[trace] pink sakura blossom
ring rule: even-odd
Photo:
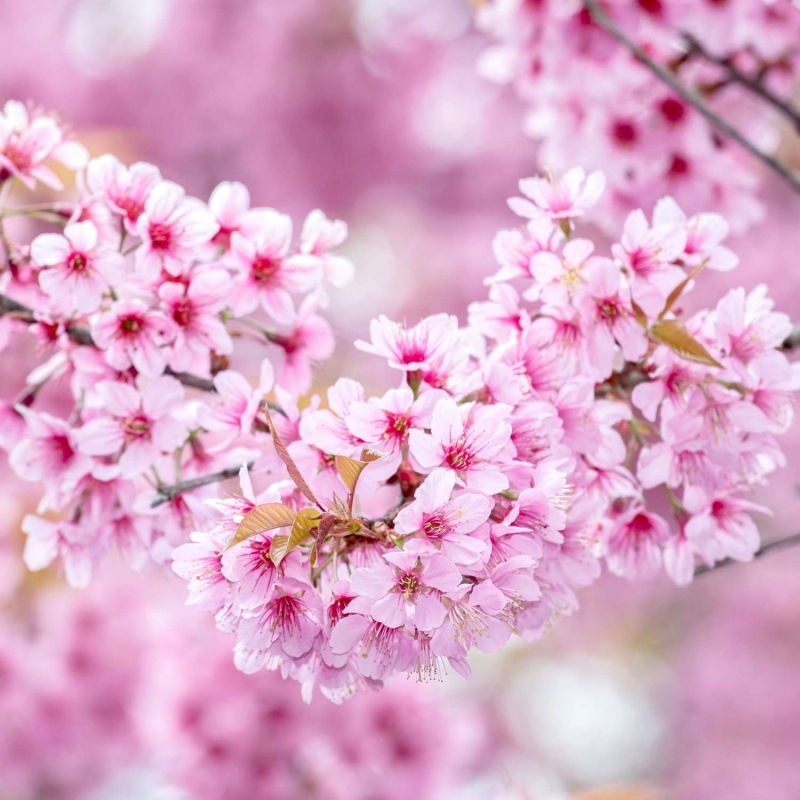
[[[645,354],[648,344],[644,329],[635,317],[627,291],[621,284],[620,271],[610,262],[597,260],[587,277],[586,292],[580,304],[580,309],[587,327],[587,349],[589,358],[597,378],[602,379],[611,373],[617,344],[621,347],[625,360],[635,362]]]
[[[348,627],[360,625],[365,631],[369,625],[368,617],[392,629],[403,627],[425,632],[433,630],[441,625],[446,615],[445,608],[437,593],[453,591],[461,583],[461,573],[449,559],[441,555],[419,556],[412,553],[397,552],[385,554],[384,558],[387,563],[357,570],[352,575],[350,584],[357,597],[348,607],[347,614],[357,613],[366,615],[363,619],[339,624]]]
[[[8,100],[0,114],[0,184],[10,176],[16,177],[31,190],[38,180],[52,189],[59,190],[63,188],[61,181],[45,162],[51,159],[73,170],[82,168],[88,160],[88,154],[84,147],[76,141],[65,140],[62,129],[54,118],[46,114],[30,110],[21,102]]]
[[[612,251],[615,257],[627,272],[631,281],[633,299],[647,315],[655,317],[663,310],[668,296],[686,277],[685,271],[675,263],[684,253],[687,237],[686,226],[676,221],[659,224],[655,219],[652,227],[648,225],[647,218],[641,210],[636,210],[627,216],[620,244],[613,246]]]
[[[55,301],[62,302],[68,298],[73,301],[76,309],[81,313],[94,312],[100,305],[102,296],[111,286],[121,282],[125,274],[125,262],[121,254],[109,247],[98,244],[98,230],[92,222],[80,222],[67,225],[63,235],[50,233],[40,234],[31,244],[31,255],[35,263],[42,268],[38,275],[39,284],[43,291]]]
[[[196,249],[211,240],[219,228],[204,205],[194,198],[186,198],[183,188],[169,181],[163,181],[151,189],[146,198],[144,210],[138,218],[136,224],[136,231],[142,242],[136,252],[136,271],[144,280],[154,281],[164,269],[171,276],[179,277],[188,265]]]
[[[750,515],[751,512],[770,513],[769,509],[749,501],[724,493],[710,494],[697,487],[688,487],[684,495],[684,506],[691,516],[685,527],[686,538],[691,547],[709,567],[723,558],[732,558],[739,561],[751,560],[760,543],[758,528]]]
[[[312,377],[312,365],[330,357],[335,347],[335,341],[332,329],[326,319],[318,313],[319,307],[317,299],[310,295],[301,302],[289,331],[272,334],[270,341],[283,351],[284,357],[278,370],[278,385],[290,392],[297,394],[307,392],[311,385]]]
[[[533,278],[540,282],[546,282],[547,278],[558,273],[560,269],[560,261],[557,253],[564,242],[564,234],[548,217],[540,217],[527,222],[522,230],[503,230],[497,234],[493,243],[493,251],[501,269],[493,276],[485,280],[487,284],[504,281],[519,277]]]
[[[111,366],[120,371],[135,367],[140,374],[150,377],[156,377],[162,373],[166,365],[166,356],[162,349],[162,344],[171,339],[175,332],[173,323],[158,311],[150,310],[144,302],[139,300],[127,300],[114,303],[109,310],[100,314],[92,326],[93,341],[105,352],[106,360]]]
[[[226,296],[230,287],[230,278],[227,272],[222,270],[208,270],[192,277],[187,287],[183,283],[165,282],[159,288],[159,298],[167,315],[174,323],[175,339],[171,342],[169,361],[170,367],[176,371],[203,372],[201,365],[206,362],[210,352],[220,355],[227,355],[233,351],[232,341],[219,315],[226,304]]]
[[[352,282],[355,272],[355,268],[350,260],[328,252],[341,244],[347,239],[348,231],[346,223],[340,220],[329,220],[322,211],[317,209],[309,213],[303,225],[299,248],[299,255],[293,260],[296,264],[304,255],[307,262],[319,261],[322,274],[327,282],[336,288],[343,288]]]
[[[221,245],[226,249],[230,246],[231,236],[234,232],[240,233],[244,230],[248,222],[253,226],[255,214],[250,210],[250,196],[246,186],[238,182],[230,182],[226,181],[221,183],[213,190],[208,203],[209,210],[218,225],[218,231],[213,240],[214,244]]]
[[[514,288],[507,284],[498,284],[491,287],[489,294],[490,300],[486,302],[478,302],[470,304],[468,311],[469,315],[469,326],[486,336],[503,341],[507,339],[513,333],[518,333],[526,329],[530,324],[530,317],[526,310],[522,309],[519,304],[519,294]]]
[[[233,307],[238,316],[252,313],[260,304],[277,323],[290,323],[294,318],[295,310],[291,295],[308,292],[321,281],[321,265],[313,258],[289,256],[292,238],[292,223],[289,217],[270,209],[264,209],[259,212],[257,229],[248,237],[235,232],[231,238],[231,248],[232,262],[239,273]]]
[[[479,494],[463,493],[451,498],[455,483],[455,474],[447,470],[435,470],[425,480],[416,493],[414,502],[404,507],[396,517],[394,527],[397,532],[403,534],[420,534],[421,538],[409,541],[406,547],[407,551],[432,553],[438,551],[456,564],[475,564],[487,550],[487,543],[475,533],[488,519],[494,505],[491,499]]]
[[[254,389],[243,375],[231,370],[225,370],[214,376],[213,381],[218,397],[217,402],[203,414],[201,421],[206,430],[222,432],[226,434],[223,440],[214,445],[214,449],[221,449],[228,446],[237,436],[249,434],[264,396],[274,387],[274,372],[269,360],[262,361],[260,380],[258,386]]]
[[[767,287],[761,284],[746,295],[743,288],[732,289],[717,303],[717,314],[716,333],[723,345],[725,352],[746,365],[754,359],[763,356],[779,347],[793,329],[790,318],[785,314],[772,311],[774,303],[766,297]]]
[[[653,578],[661,566],[662,553],[661,548],[669,539],[669,527],[662,517],[645,511],[641,506],[635,506],[613,521],[605,543],[608,567],[615,574],[638,580],[647,580]]]
[[[198,609],[215,613],[220,610],[228,599],[230,592],[229,585],[222,571],[222,556],[225,545],[215,535],[195,531],[191,536],[191,541],[176,548],[173,552],[172,570],[180,577],[189,582],[189,592],[188,605],[196,605]]]
[[[153,165],[139,162],[126,167],[112,155],[104,155],[92,160],[88,165],[86,172],[86,181],[88,189],[93,193],[102,197],[114,213],[121,216],[128,233],[135,234],[138,219],[144,212],[147,199],[152,189],[162,181],[159,169]]]
[[[505,458],[503,453],[511,437],[511,426],[501,418],[506,411],[501,405],[494,408],[471,408],[464,406],[460,409],[452,399],[446,398],[437,403],[432,416],[431,433],[426,434],[418,430],[411,430],[409,441],[411,454],[424,471],[432,471],[438,467],[453,471],[459,484],[488,495],[494,494],[508,488],[508,481],[494,460]]]
[[[581,168],[576,167],[569,170],[561,177],[556,179],[551,176],[543,178],[528,178],[520,181],[519,188],[526,198],[514,198],[509,201],[510,208],[520,216],[532,219],[546,217],[552,220],[569,220],[583,215],[585,211],[595,205],[602,195],[605,188],[605,177],[601,172],[596,171],[587,176]]]
[[[61,484],[68,485],[73,484],[91,469],[91,460],[79,452],[76,443],[75,431],[67,421],[56,418],[44,412],[38,413],[25,408],[19,408],[25,422],[25,436],[9,453],[9,461],[16,474],[25,480],[37,482],[52,481],[56,485]]]
[[[86,454],[96,456],[119,455],[119,465],[122,476],[127,478],[139,475],[154,465],[162,455],[171,453],[186,439],[186,425],[174,417],[172,412],[178,407],[183,397],[183,388],[174,378],[162,376],[143,386],[140,390],[128,384],[105,382],[97,386],[96,391],[108,416],[98,416],[83,425],[77,433],[79,450]]]
[[[277,585],[271,597],[257,614],[241,619],[238,630],[239,641],[235,654],[237,666],[245,672],[252,672],[273,661],[280,662],[304,656],[312,647],[321,630],[324,612],[319,596],[309,584],[284,576]]]
[[[426,368],[437,358],[441,356],[452,343],[457,324],[456,318],[445,314],[439,314],[427,318],[410,328],[391,321],[383,315],[370,323],[371,342],[356,341],[356,347],[365,352],[387,358],[391,367],[405,371],[412,371]]]
[[[347,430],[361,442],[367,443],[385,456],[369,470],[373,476],[387,478],[394,474],[404,457],[404,450],[407,446],[411,429],[425,429],[430,427],[433,410],[438,401],[448,396],[441,390],[429,390],[422,393],[415,399],[412,391],[408,389],[394,389],[388,391],[381,399],[370,402],[359,400],[351,403],[345,411],[344,420]]]
[[[48,567],[57,557],[63,566],[66,579],[72,588],[86,588],[91,578],[93,561],[92,552],[96,534],[91,528],[66,521],[52,521],[27,514],[22,523],[22,529],[26,536],[24,559],[26,566],[34,572]]]
[[[508,641],[512,632],[510,625],[500,617],[508,602],[505,596],[494,586],[486,582],[470,586],[461,586],[446,595],[448,602],[447,616],[441,626],[434,631],[431,641],[431,648],[442,657],[453,658],[464,657],[473,647],[487,653],[498,652]]]

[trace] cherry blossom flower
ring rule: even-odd
[[[147,199],[152,189],[161,182],[161,174],[157,167],[150,164],[139,162],[126,167],[112,155],[106,154],[90,161],[86,170],[86,183],[90,191],[101,196],[115,213],[121,215],[128,233],[135,234],[138,219],[144,212]]]
[[[356,347],[365,352],[388,358],[390,367],[408,372],[429,367],[433,360],[440,356],[452,342],[452,336],[457,327],[457,318],[444,314],[438,314],[425,319],[413,327],[409,328],[391,321],[383,315],[370,323],[371,342],[356,341]]]
[[[513,211],[521,216],[533,219],[544,216],[554,220],[569,220],[581,216],[599,200],[605,188],[605,178],[603,173],[596,171],[587,176],[581,168],[576,167],[569,170],[561,177],[557,179],[551,177],[539,178],[528,178],[520,181],[519,189],[529,199],[514,198],[508,202]]]
[[[108,247],[98,246],[98,230],[92,222],[80,222],[67,225],[63,234],[40,234],[31,244],[31,255],[36,264],[43,268],[39,273],[39,284],[44,292],[55,299],[74,298],[75,308],[82,313],[94,312],[99,307],[103,293],[112,285],[120,284],[125,274],[125,263],[121,254]]]
[[[430,435],[413,429],[409,437],[410,452],[422,469],[432,471],[439,466],[452,471],[461,484],[488,495],[494,494],[507,488],[509,482],[493,459],[501,458],[511,436],[511,426],[499,416],[504,412],[503,406],[481,409],[459,408],[454,401],[448,398],[438,402],[433,412]]]
[[[107,362],[117,370],[124,370],[133,366],[142,374],[149,377],[156,377],[162,373],[166,364],[166,356],[161,347],[165,340],[173,337],[175,330],[173,325],[161,312],[150,310],[142,300],[122,300],[113,304],[109,310],[100,314],[92,326],[93,341],[104,351]]]
[[[109,382],[102,383],[95,389],[108,416],[98,416],[81,427],[77,433],[79,449],[85,454],[97,456],[120,454],[119,465],[123,478],[138,475],[150,468],[163,454],[172,453],[186,438],[186,425],[174,417],[172,411],[182,402],[183,388],[174,378],[162,376],[145,385],[140,391],[128,384]]]
[[[290,217],[271,210],[263,210],[258,219],[258,228],[250,239],[236,232],[231,237],[232,260],[240,273],[233,307],[238,315],[252,313],[260,304],[277,323],[289,323],[294,319],[295,309],[290,294],[306,293],[320,281],[321,267],[315,260],[300,257],[288,258],[292,237],[292,225]]]
[[[486,542],[474,534],[479,527],[487,521],[493,508],[493,502],[488,498],[478,494],[464,493],[450,499],[455,485],[455,474],[447,470],[435,470],[425,480],[416,493],[414,502],[404,507],[395,519],[394,529],[401,534],[413,534],[419,532],[423,538],[409,541],[407,549],[418,543],[429,546],[421,549],[415,548],[414,552],[433,552],[440,550],[443,555],[457,564],[475,564],[487,550]]]
[[[62,189],[62,183],[53,171],[45,162],[52,159],[73,170],[82,168],[88,159],[87,151],[80,143],[70,140],[65,140],[62,129],[53,117],[36,111],[30,111],[22,102],[7,100],[0,115],[0,184],[10,176],[17,177],[31,190],[38,180],[54,190]]]
[[[233,351],[232,342],[223,323],[219,318],[219,314],[226,305],[225,297],[230,284],[230,276],[224,270],[209,270],[194,276],[188,286],[174,282],[163,283],[159,288],[159,297],[167,314],[174,323],[175,337],[172,342],[169,359],[170,367],[176,371],[203,372],[198,365],[206,360],[210,350],[219,355],[226,355]]]
[[[193,198],[186,198],[183,188],[169,181],[163,181],[151,189],[146,198],[144,210],[139,216],[136,223],[136,231],[142,242],[136,253],[136,270],[144,280],[155,280],[163,269],[172,276],[180,276],[191,259],[194,249],[210,241],[219,228],[204,205]]]

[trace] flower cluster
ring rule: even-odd
[[[80,144],[65,137],[55,118],[9,101],[0,117],[0,183],[7,206],[2,209],[4,256],[0,285],[3,296],[0,345],[7,345],[14,334],[29,331],[49,358],[30,374],[22,394],[0,405],[10,465],[20,478],[46,484],[37,516],[28,516],[22,525],[28,537],[24,559],[31,569],[40,569],[59,557],[72,586],[86,585],[94,563],[112,547],[121,547],[134,565],[168,560],[172,549],[208,516],[198,494],[185,498],[162,493],[162,487],[237,466],[253,452],[225,447],[242,432],[253,446],[266,433],[253,429],[260,400],[269,389],[301,394],[310,388],[312,362],[328,357],[334,348],[333,330],[319,313],[327,301],[324,285],[343,286],[352,278],[352,264],[332,251],[346,239],[346,226],[312,210],[294,242],[291,218],[271,208],[251,208],[247,189],[239,183],[220,183],[206,203],[191,197],[149,163],[126,166],[109,154],[90,160]],[[63,199],[27,206],[17,205],[18,190],[44,180],[53,189],[61,186],[48,166],[54,158],[79,170],[76,190]],[[252,339],[268,351],[257,390],[230,365],[235,339]]]
[[[778,349],[791,329],[789,318],[773,310],[763,288],[730,291],[715,307],[682,320],[680,304],[704,269],[730,271],[738,260],[723,244],[727,224],[715,213],[687,217],[671,197],[658,202],[651,220],[640,210],[631,214],[609,255],[596,254],[593,241],[575,236],[575,222],[602,194],[604,177],[574,169],[560,179],[534,178],[521,182],[528,200],[512,199],[512,207],[528,220],[521,229],[502,231],[494,243],[500,269],[490,280],[490,300],[472,304],[467,328],[443,313],[407,327],[382,317],[372,322],[369,341],[355,343],[362,351],[383,358],[400,376],[400,386],[373,397],[357,382],[341,378],[328,392],[326,409],[316,400],[300,413],[293,404],[265,417],[284,468],[260,495],[243,467],[241,495],[217,503],[222,516],[215,528],[176,550],[174,570],[189,581],[190,602],[216,615],[218,627],[236,634],[236,664],[245,672],[274,668],[335,699],[401,671],[435,679],[447,666],[466,675],[469,650],[497,651],[515,631],[528,640],[538,637],[551,619],[576,608],[574,588],[594,581],[603,559],[612,572],[634,579],[651,578],[664,566],[676,584],[691,582],[697,563],[750,559],[760,543],[747,493],[784,461],[774,437],[788,428],[792,418],[792,392],[800,386],[800,373]]]
[[[22,477],[46,483],[41,509],[59,512],[59,520],[27,517],[27,563],[39,568],[59,555],[72,584],[86,583],[93,561],[114,541],[137,560],[144,553],[166,562],[189,583],[189,603],[214,615],[218,628],[236,635],[235,662],[242,671],[276,670],[337,701],[403,672],[434,680],[448,667],[467,676],[469,651],[497,652],[514,633],[535,640],[554,619],[577,608],[575,589],[593,582],[604,561],[612,572],[634,579],[652,578],[662,566],[678,585],[691,581],[697,563],[751,559],[760,542],[747,493],[784,462],[774,436],[788,429],[800,374],[779,349],[792,326],[759,288],[731,291],[713,308],[684,316],[684,298],[705,270],[730,271],[738,259],[724,244],[727,224],[719,214],[686,215],[672,197],[659,200],[650,218],[640,209],[627,216],[621,238],[604,254],[577,233],[577,223],[602,197],[606,179],[580,170],[524,180],[510,207],[526,220],[521,228],[499,232],[494,244],[500,271],[488,279],[489,300],[471,305],[466,327],[447,314],[435,314],[410,327],[379,316],[357,348],[386,362],[399,382],[379,397],[347,377],[303,405],[309,356],[325,355],[309,345],[328,329],[315,313],[324,279],[338,287],[350,277],[350,264],[328,252],[344,238],[344,227],[312,212],[297,248],[291,249],[289,220],[272,210],[248,210],[244,187],[225,184],[204,207],[142,164],[126,169],[108,157],[88,164],[80,197],[60,234],[40,234],[28,248],[9,246],[8,290],[35,295],[35,313],[7,297],[3,307],[58,352],[29,377],[30,386],[12,409],[24,426],[10,463]],[[270,361],[263,361],[257,385],[225,368],[235,326],[287,351],[276,385]],[[66,419],[32,410],[43,388],[61,373],[68,375],[73,396]],[[200,504],[210,484],[234,475],[239,464],[240,493]],[[48,291],[50,273],[70,289]],[[205,391],[187,402],[186,388]],[[309,293],[296,309],[291,295]],[[269,323],[247,317],[258,309]]]
[[[561,171],[578,162],[589,169],[603,168],[609,181],[610,199],[595,215],[612,236],[625,214],[669,194],[690,212],[713,208],[722,211],[735,230],[745,229],[764,213],[756,193],[759,175],[734,144],[724,140],[697,111],[631,55],[596,22],[589,7],[578,0],[489,0],[479,5],[478,26],[496,42],[483,54],[479,67],[485,78],[511,84],[528,109],[525,125],[528,133],[540,142],[539,162]],[[733,124],[755,145],[768,153],[776,148],[778,128],[759,97],[748,91],[741,77],[782,101],[789,93],[800,63],[800,11],[792,0],[739,0],[719,3],[712,0],[614,0],[600,4],[616,26],[649,56]]]

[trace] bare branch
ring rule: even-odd
[[[759,558],[771,552],[781,549],[800,544],[800,532],[762,545],[754,554],[754,558]],[[696,569],[694,575],[699,576],[733,564],[749,563],[747,562],[742,562],[731,559],[725,559],[710,567],[703,565]]]
[[[230,467],[211,474],[179,482],[169,486],[161,486],[157,488],[158,495],[151,505],[151,507],[157,507],[176,498],[180,495],[189,491],[236,477],[239,473],[241,467]],[[248,469],[252,468],[252,462],[247,465]]]
[[[37,322],[33,310],[4,295],[0,294],[0,316],[10,314],[27,324],[33,324]],[[168,366],[164,373],[176,378],[183,385],[203,391],[210,392],[216,391],[212,380],[184,372],[174,372]],[[65,331],[69,338],[77,344],[85,346],[95,346],[90,330],[83,326],[66,323]]]
[[[734,62],[727,58],[720,58],[709,52],[701,42],[687,33],[685,38],[690,52],[696,52],[708,61],[720,67],[726,71],[728,78],[728,82],[737,83],[772,106],[791,121],[796,131],[800,134],[800,111],[781,98],[776,95],[764,85],[763,81],[744,73]]]
[[[710,123],[720,132],[737,143],[744,149],[776,173],[796,191],[800,193],[800,178],[773,157],[759,149],[728,122],[711,109],[697,93],[683,85],[668,69],[654,61],[618,27],[602,9],[598,0],[583,0],[585,8],[595,22],[621,44],[640,62],[678,95],[691,105]]]

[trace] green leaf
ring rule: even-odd
[[[229,548],[257,534],[281,527],[285,527],[293,524],[297,513],[289,507],[280,503],[268,503],[256,506],[245,516],[228,546]]]
[[[264,412],[267,420],[274,445],[279,456],[287,468],[291,479],[298,487],[306,497],[310,501],[316,505],[320,505],[319,504],[312,491],[301,474],[299,469],[281,439],[272,421],[268,407],[264,405]]]
[[[651,337],[657,342],[665,345],[685,359],[710,366],[718,367],[722,366],[706,349],[703,345],[688,332],[682,323],[677,320],[662,320],[653,324],[650,330]]]
[[[305,508],[298,513],[288,536],[280,535],[274,537],[270,549],[270,557],[277,567],[285,557],[301,543],[310,536],[313,530],[317,528],[322,514],[317,508]]]

